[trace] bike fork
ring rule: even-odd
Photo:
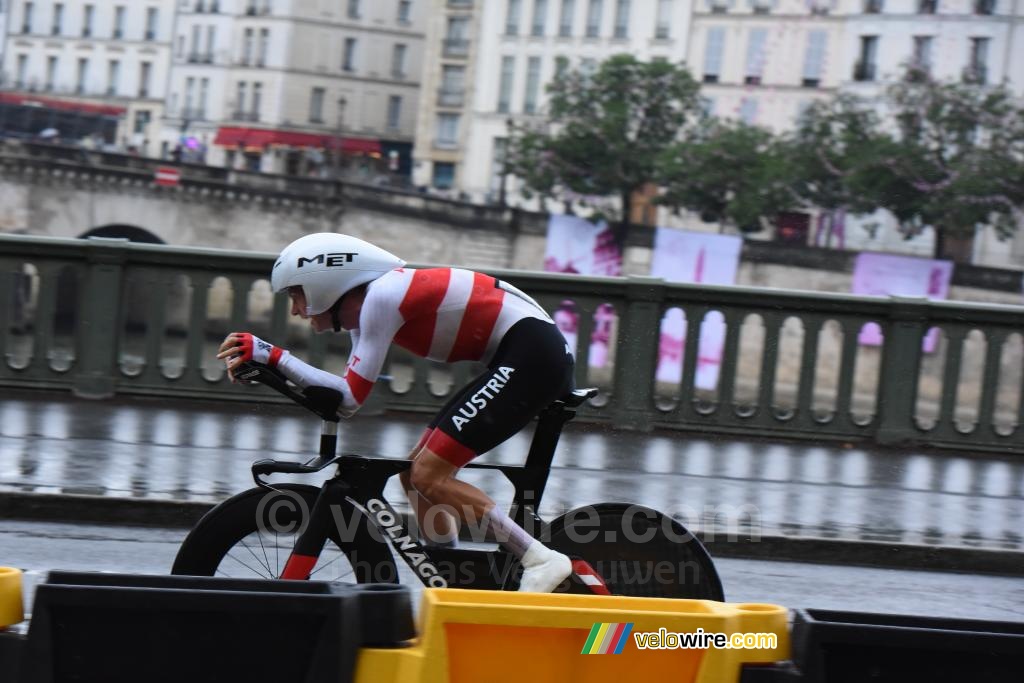
[[[279,578],[290,580],[308,580],[317,562],[329,535],[333,518],[330,509],[332,498],[329,494],[330,488],[329,483],[323,489],[317,499],[309,516],[307,526],[300,534]]]

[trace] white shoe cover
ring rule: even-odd
[[[519,592],[527,592],[550,593],[564,580],[572,573],[572,563],[569,557],[555,551],[549,550],[545,559],[538,563],[524,568],[519,588]]]

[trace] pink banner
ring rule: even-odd
[[[735,285],[743,239],[737,236],[688,232],[659,227],[656,233],[651,275],[673,282],[702,283],[721,285]],[[714,389],[717,384],[726,329],[723,317],[718,311],[711,311],[701,325],[695,386],[704,389]],[[671,309],[662,321],[656,379],[663,382],[680,382],[687,327],[687,322],[679,309]]]
[[[873,296],[893,296],[924,297],[937,300],[946,300],[948,293],[954,264],[949,261],[923,259],[914,257],[864,252],[858,255],[855,264],[852,287],[852,293]],[[880,327],[874,323],[868,323],[862,329],[858,338],[860,345],[879,346],[884,341]],[[924,337],[923,350],[930,353],[935,350],[938,340],[938,330],[934,328]]]
[[[584,275],[621,276],[622,264],[622,254],[611,230],[604,221],[596,224],[575,216],[561,215],[552,215],[549,222],[545,258],[545,270],[549,272],[574,273]],[[616,316],[613,307],[608,304],[601,304],[593,315],[595,323],[588,355],[589,367],[603,368],[607,363],[611,333]],[[579,322],[579,315],[575,302],[571,300],[564,300],[552,316],[575,355]]]

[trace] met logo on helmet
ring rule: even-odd
[[[301,268],[305,265],[316,263],[328,267],[339,267],[343,266],[347,263],[351,263],[358,254],[357,252],[336,252],[332,253],[323,253],[311,258],[298,257],[297,262],[297,268]]]

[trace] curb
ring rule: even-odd
[[[1024,552],[1019,551],[840,539],[763,535],[758,537],[742,536],[723,540],[720,533],[716,538],[707,538],[699,531],[696,536],[703,542],[714,558],[746,559],[769,561],[784,561],[916,570],[948,571],[1024,576]],[[189,529],[214,505],[210,502],[122,498],[90,495],[48,494],[2,491],[0,495],[0,518],[61,523],[82,523]]]

